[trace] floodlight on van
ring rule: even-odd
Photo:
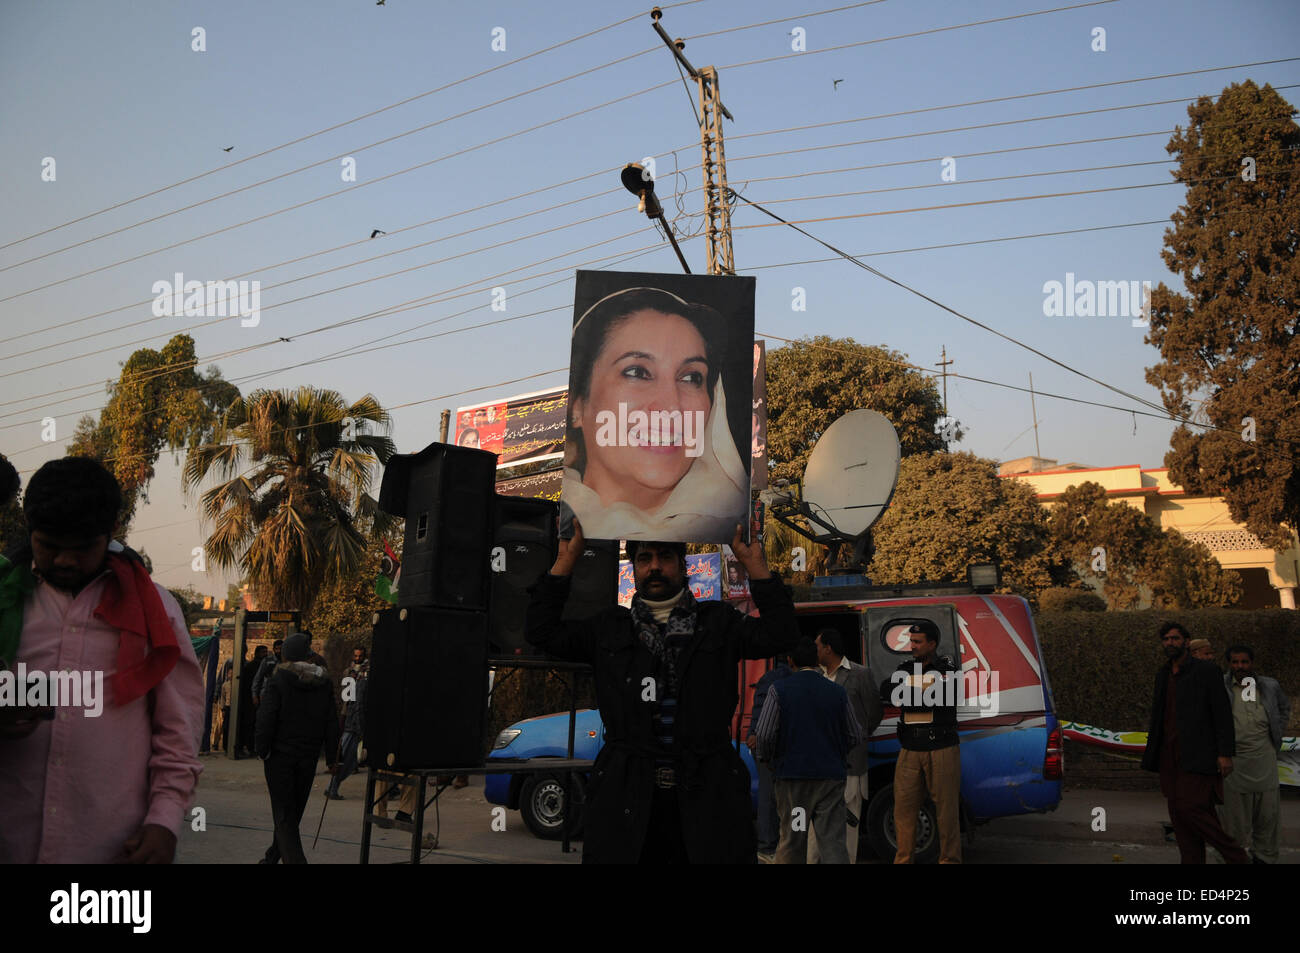
[[[1000,583],[1000,568],[997,562],[991,560],[990,562],[970,564],[967,569],[967,575],[970,586],[978,593],[992,593]]]

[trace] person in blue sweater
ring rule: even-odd
[[[823,863],[849,864],[845,838],[846,810],[843,794],[849,750],[861,742],[863,733],[844,689],[823,676],[817,664],[817,648],[811,638],[801,638],[789,656],[795,672],[769,687],[755,733],[760,753],[771,757],[780,826],[776,863],[806,863],[809,824],[815,829]]]

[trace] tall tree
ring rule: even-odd
[[[79,422],[67,452],[72,456],[89,456],[102,462],[117,478],[124,494],[119,529],[123,539],[140,500],[147,499],[147,488],[155,472],[155,464],[164,447],[175,451],[204,442],[212,437],[219,413],[240,395],[236,387],[223,379],[217,367],[209,367],[204,375],[198,372],[193,339],[187,335],[176,335],[159,351],[147,348],[134,351],[123,365],[119,379],[109,387],[109,399],[97,420],[86,415]]]
[[[1068,580],[1068,569],[1051,544],[1046,513],[1028,484],[998,477],[996,462],[967,453],[918,453],[903,459],[894,498],[872,530],[877,551],[869,567],[869,576],[878,584],[950,580],[964,581],[970,563],[995,560],[1001,565],[1003,591],[1019,594],[1034,602],[1040,591]]]
[[[203,513],[215,526],[205,545],[209,557],[222,569],[238,568],[251,587],[259,608],[309,610],[323,585],[356,572],[369,546],[364,529],[387,532],[393,520],[380,512],[370,490],[376,469],[394,454],[389,413],[369,394],[348,405],[337,391],[301,387],[294,391],[260,390],[235,401],[220,420],[212,442],[188,450],[184,470],[185,486],[194,490],[212,474],[224,481],[202,493]],[[252,466],[243,473],[245,458]]]
[[[1189,107],[1189,126],[1177,129],[1166,150],[1180,161],[1173,175],[1187,187],[1185,202],[1173,215],[1173,228],[1165,231],[1163,261],[1184,280],[1186,295],[1161,285],[1153,291],[1148,341],[1160,350],[1161,362],[1147,370],[1147,381],[1159,389],[1169,412],[1189,417],[1198,398],[1207,422],[1220,429],[1203,432],[1182,425],[1174,431],[1165,461],[1173,481],[1194,493],[1224,496],[1234,518],[1275,548],[1286,548],[1300,519],[1300,262],[1296,255],[1300,236],[1300,128],[1291,118],[1297,111],[1270,87],[1247,82],[1226,87],[1217,103],[1205,96]]]
[[[1153,608],[1192,608],[1233,605],[1241,595],[1240,580],[1235,572],[1224,570],[1206,547],[1193,543],[1174,530],[1163,530],[1143,512],[1122,502],[1110,503],[1103,487],[1090,481],[1068,488],[1054,503],[1049,519],[1054,544],[1084,581],[1098,581],[1111,609],[1133,609],[1149,598]]]
[[[933,380],[920,372],[900,365],[906,355],[883,348],[859,344],[851,338],[838,339],[820,335],[767,353],[768,448],[771,459],[782,461],[772,469],[772,478],[801,478],[814,444],[837,418],[856,409],[874,409],[888,418],[897,431],[903,456],[943,449],[945,440],[935,430],[943,413],[942,400]],[[951,439],[961,438],[959,427]]]

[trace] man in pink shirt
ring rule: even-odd
[[[201,769],[197,756],[203,716],[203,687],[183,616],[173,596],[150,579],[136,555],[111,540],[121,502],[120,485],[101,465],[83,457],[49,461],[31,479],[24,500],[30,545],[0,558],[0,751],[0,863],[170,863]]]

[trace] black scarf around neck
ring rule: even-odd
[[[667,697],[675,697],[677,692],[677,664],[681,647],[690,641],[695,632],[698,613],[698,604],[687,585],[681,593],[677,605],[672,608],[667,623],[663,626],[656,622],[652,609],[640,596],[634,596],[631,607],[634,630],[639,638],[657,660],[663,681],[662,694]],[[674,648],[667,645],[669,636],[685,636],[680,639],[674,639]]]

